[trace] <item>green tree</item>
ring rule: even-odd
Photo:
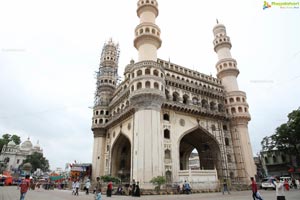
[[[1,139],[0,137],[0,154],[2,151],[3,147],[9,143],[10,141],[14,141],[15,143],[15,144],[19,145],[21,142],[20,137],[18,135],[4,134],[3,134]]]
[[[26,163],[30,163],[32,165],[32,169],[31,172],[33,173],[38,168],[40,168],[43,172],[49,171],[49,164],[48,160],[45,157],[44,158],[42,153],[35,152],[31,155],[28,155],[25,160],[24,159],[21,165],[22,166]]]
[[[16,135],[12,135],[11,137],[11,141],[12,139],[16,145],[18,145],[22,142],[21,141],[20,137]]]
[[[114,183],[118,183],[116,184],[120,183],[120,179],[119,178],[108,175],[104,175],[106,176],[101,176],[101,180],[104,182],[107,182],[112,181]]]
[[[296,155],[297,165],[300,166],[300,108],[297,109],[288,114],[288,120],[286,123],[282,124],[276,129],[275,134],[268,136],[264,138],[263,139],[261,143],[263,148],[263,150],[267,150],[278,149],[278,150],[290,155]]]
[[[155,185],[157,185],[156,188],[157,191],[159,192],[161,188],[161,184],[162,185],[166,183],[166,178],[163,176],[156,176],[158,177],[153,177],[150,182]]]

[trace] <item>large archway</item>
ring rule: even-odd
[[[131,145],[129,139],[124,135],[122,134],[121,133],[115,142],[112,148],[111,165],[111,175],[115,177],[119,177],[120,178],[122,182],[129,182],[130,180],[131,160]]]
[[[220,149],[217,140],[209,133],[199,127],[194,129],[187,133],[181,138],[179,148],[180,170],[186,170],[190,169],[190,157],[192,153],[197,152],[199,158],[200,164],[199,168],[203,170],[210,170],[217,169],[219,178],[222,174],[222,162]]]

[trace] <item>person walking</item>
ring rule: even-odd
[[[261,196],[258,191],[257,187],[257,183],[255,181],[253,177],[250,178],[250,179],[252,183],[251,182],[252,194],[253,200],[257,199],[262,200],[263,200]]]
[[[80,185],[79,179],[77,179],[75,183],[75,187],[76,191],[75,189],[75,195],[79,196],[77,195],[79,195],[79,191]]]
[[[95,188],[96,198],[94,199],[98,200],[101,200],[102,196],[101,197],[102,186],[100,182],[100,177],[97,177],[96,180],[97,181],[96,184]]]
[[[26,175],[24,180],[21,181],[20,188],[20,200],[24,200],[25,198],[25,196],[30,186],[30,176],[28,175]]]
[[[111,197],[112,193],[113,185],[111,180],[110,180],[107,186],[107,197]]]
[[[296,178],[295,183],[297,187],[296,189],[300,189],[300,182],[298,178],[297,180]]]
[[[91,185],[91,184],[89,179],[88,178],[85,184],[86,195],[90,194],[89,193],[89,189]]]
[[[72,185],[72,195],[75,195],[76,191],[76,182],[77,181],[73,180]]]
[[[275,178],[275,181],[273,181],[273,185],[274,184],[276,188],[276,192],[277,200],[285,200],[284,187],[284,183],[280,182],[280,179],[277,175]]]
[[[224,179],[223,184],[223,191],[222,192],[224,196],[225,191],[227,191],[229,195],[230,193],[228,186],[228,183],[227,179]]]
[[[285,179],[284,182],[284,186],[286,191],[289,191],[290,187],[290,185],[287,179]]]

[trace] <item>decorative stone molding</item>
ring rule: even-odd
[[[215,46],[214,47],[214,51],[216,52],[220,49],[225,47],[231,49],[232,45],[230,41],[230,37],[226,36],[222,36],[222,37],[215,38],[213,42]]]
[[[140,46],[144,44],[153,44],[157,49],[161,47],[162,39],[161,41],[160,37],[154,34],[148,33],[144,33],[146,34],[142,34],[138,36],[134,39],[134,47],[137,49],[139,49]]]
[[[165,95],[162,91],[154,89],[142,89],[140,90],[135,90],[130,96],[130,102],[137,110],[146,109],[160,110],[161,108],[161,106],[165,99]]]
[[[106,129],[104,128],[93,128],[95,129],[91,129],[93,130],[94,138],[99,137],[106,137]]]
[[[226,68],[222,70],[217,73],[217,77],[221,79],[224,77],[229,76],[236,76],[236,78],[239,74],[239,70],[236,68]]]
[[[139,0],[138,5],[137,14],[139,18],[142,12],[144,12],[149,11],[154,13],[155,15],[155,17],[157,17],[159,13],[157,1],[155,0],[149,1],[149,3],[146,2],[146,0]],[[152,1],[153,3],[153,4],[151,3]]]

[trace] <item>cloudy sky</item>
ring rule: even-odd
[[[93,138],[91,127],[92,110],[95,87],[95,72],[98,68],[102,45],[111,37],[120,44],[119,74],[123,75],[124,66],[132,59],[137,60],[137,51],[133,48],[134,29],[139,22],[136,12],[136,0],[70,0],[32,0],[20,1],[0,1],[0,135],[6,133],[20,135],[23,142],[28,136],[35,145],[38,140],[44,150],[44,154],[50,162],[51,168],[64,167],[66,162],[91,162]],[[188,0],[159,0],[159,14],[157,22],[161,29],[162,46],[158,53],[159,58],[208,74],[215,76],[217,57],[213,49],[213,37],[212,30],[218,17],[220,23],[225,24],[233,45],[232,54],[237,61],[240,72],[238,79],[240,89],[246,91],[252,119],[249,125],[249,129],[254,155],[261,149],[260,142],[264,136],[272,134],[276,127],[287,120],[287,114],[300,106],[300,31],[299,27],[300,9],[282,9],[274,6],[263,11],[263,0],[218,0],[210,1]]]

